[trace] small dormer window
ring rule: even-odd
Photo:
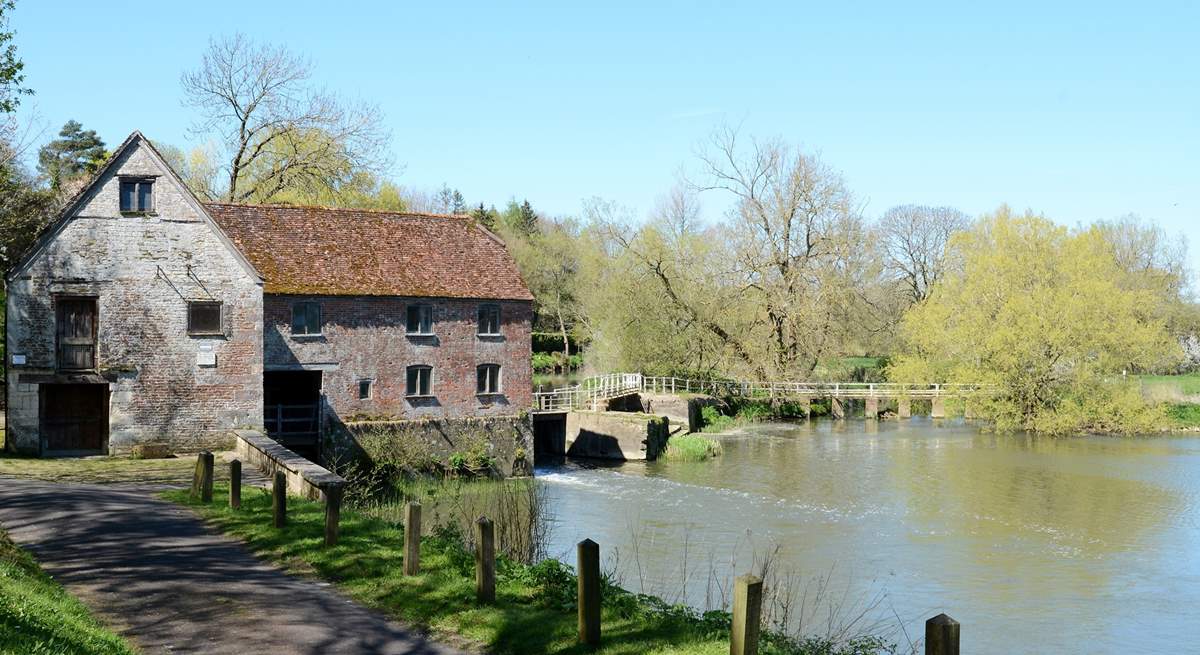
[[[134,178],[122,177],[120,181],[119,197],[120,211],[126,213],[148,213],[154,210],[153,188],[154,178]]]

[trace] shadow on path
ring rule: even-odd
[[[88,605],[97,616],[137,644],[144,653],[197,653],[348,654],[368,653],[437,655],[463,652],[430,641],[342,597],[327,584],[293,577],[257,559],[237,542],[215,532],[188,510],[149,496],[149,490],[96,485],[64,484],[0,477],[0,521],[14,541],[34,554],[45,571]]]

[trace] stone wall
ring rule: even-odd
[[[39,433],[39,385],[63,381],[56,371],[55,297],[61,295],[93,296],[97,304],[97,344],[95,380],[108,385],[110,426],[108,453],[127,453],[136,442],[168,441],[177,452],[230,446],[232,427],[262,427],[262,299],[260,283],[143,141],[135,140],[84,198],[83,204],[34,258],[9,281],[7,335],[9,407],[8,443],[17,451],[38,453],[43,445]],[[150,215],[121,215],[118,203],[118,175],[154,176],[155,212]],[[217,300],[223,302],[222,335],[198,337],[187,335],[188,300]],[[215,365],[200,364],[200,353],[215,355]],[[11,358],[22,356],[26,363],[14,364]]]
[[[362,455],[376,465],[389,465],[398,469],[414,471],[447,470],[454,454],[468,459],[481,452],[495,461],[494,470],[477,472],[505,477],[532,475],[534,449],[532,422],[528,413],[517,416],[491,416],[487,417],[354,422],[345,424],[340,431],[327,434],[323,452],[330,466],[336,468]]]
[[[384,297],[284,296],[268,294],[264,300],[265,328],[265,362],[267,370],[309,369],[322,371],[322,392],[327,406],[326,419],[334,423],[366,420],[517,415],[532,406],[530,335],[532,308],[530,302]],[[291,335],[292,305],[306,300],[320,303],[323,332],[315,336]],[[405,329],[406,308],[413,303],[433,306],[433,336],[409,336]],[[406,398],[406,368],[411,365],[432,366],[431,398]],[[477,309],[482,302],[501,306],[501,336],[477,336]],[[476,395],[476,367],[481,364],[501,365],[500,394]],[[358,395],[359,380],[372,380],[371,398],[361,400]]]

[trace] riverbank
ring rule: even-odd
[[[87,653],[97,655],[133,655],[133,651],[127,643],[92,617],[84,606],[42,571],[33,557],[13,543],[5,532],[0,531],[0,653],[25,654]]]
[[[441,639],[465,640],[493,654],[579,653],[574,605],[575,581],[571,568],[553,559],[529,566],[504,558],[497,563],[496,604],[483,606],[475,602],[472,555],[455,532],[442,530],[421,539],[421,575],[402,576],[404,527],[349,508],[342,510],[340,543],[331,549],[323,547],[323,505],[297,498],[288,498],[288,525],[279,531],[271,527],[271,502],[267,493],[245,493],[241,510],[234,511],[220,503],[200,504],[183,491],[165,492],[164,497],[193,509],[217,528],[244,541],[250,549],[294,573],[328,580],[354,599],[424,629]],[[702,613],[649,596],[631,594],[606,581],[603,594],[603,644],[592,652],[619,655],[642,653],[704,655],[728,652],[730,616],[724,611]],[[840,646],[822,639],[796,640],[773,634],[767,637],[760,653],[778,655],[856,655],[888,651],[880,640],[865,638]],[[221,498],[228,490],[219,484],[214,497]]]

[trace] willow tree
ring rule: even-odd
[[[1162,416],[1144,404],[1135,386],[1122,384],[1124,372],[1151,369],[1180,357],[1179,345],[1170,337],[1160,312],[1162,290],[1131,285],[1103,235],[1096,229],[1071,231],[1031,212],[1018,215],[1004,207],[949,240],[945,272],[928,297],[906,314],[901,328],[908,348],[888,372],[893,381],[933,381],[987,385],[987,391],[974,400],[979,410],[1003,430],[1026,429],[1057,434],[1079,431],[1134,432],[1155,428]]]

